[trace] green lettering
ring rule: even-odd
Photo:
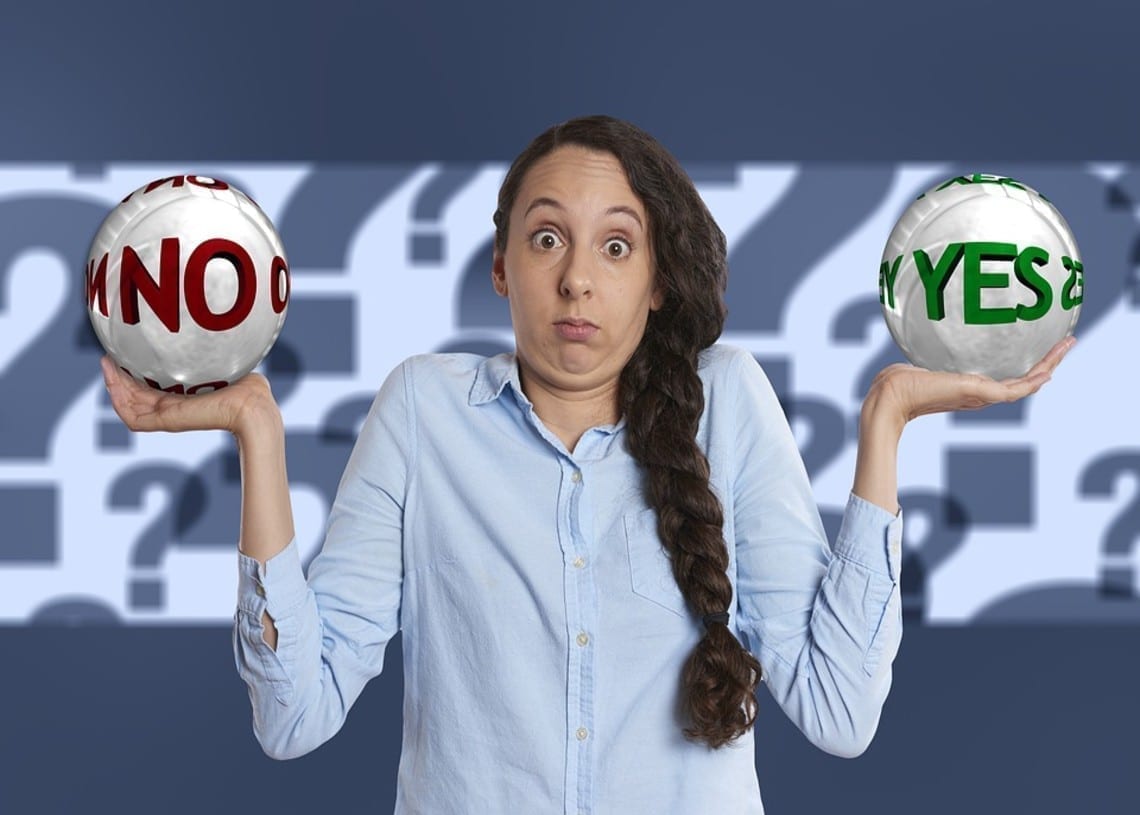
[[[1062,292],[1061,303],[1062,309],[1069,310],[1083,302],[1083,265],[1081,261],[1073,259],[1063,255],[1062,260],[1063,267],[1071,272]],[[1072,291],[1079,286],[1080,292],[1074,296]]]
[[[1011,323],[1016,320],[1016,309],[1012,307],[1000,308],[982,308],[981,303],[981,289],[986,288],[1006,288],[1010,285],[1008,273],[996,272],[982,272],[981,265],[982,261],[999,260],[1014,260],[1018,255],[1016,244],[978,241],[965,243],[965,252],[963,285],[964,295],[964,323],[969,324],[985,325]]]
[[[967,185],[985,183],[992,183],[1009,186],[1023,190],[1028,190],[1023,184],[1012,178],[986,173],[974,173],[968,176],[958,176],[947,180],[935,188],[935,192],[943,190],[952,185]],[[923,198],[926,193],[922,193],[916,200]]]
[[[881,264],[879,275],[879,291],[881,304],[887,304],[889,308],[895,309],[894,285],[902,258],[901,253],[893,262],[893,264],[885,260]]]
[[[1049,258],[1047,250],[1029,245],[1018,254],[1014,265],[1017,279],[1037,295],[1036,301],[1032,305],[1018,304],[1016,308],[1016,318],[1020,320],[1031,321],[1041,318],[1048,312],[1052,304],[1052,292],[1048,283],[1039,273],[1035,267],[1045,265]]]
[[[936,266],[932,266],[930,259],[925,250],[919,249],[914,252],[915,263],[925,290],[927,314],[928,319],[938,321],[945,317],[944,291],[951,273],[963,254],[963,243],[950,243],[943,252]]]
[[[936,188],[936,192],[942,190],[954,184],[963,185],[967,185],[971,183],[971,179],[964,176],[958,176],[947,180]]]

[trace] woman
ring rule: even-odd
[[[1002,382],[893,365],[880,373],[863,403],[855,478],[839,537],[829,548],[794,440],[765,375],[749,354],[713,344],[724,326],[725,239],[677,162],[647,134],[618,120],[594,116],[564,123],[539,136],[513,163],[500,192],[491,283],[509,302],[517,349],[512,356],[433,355],[408,359],[382,385],[342,479],[321,553],[303,576],[293,538],[281,417],[265,379],[255,374],[215,394],[187,399],[142,388],[103,360],[108,386],[118,415],[134,430],[230,429],[238,441],[243,484],[235,654],[252,699],[256,735],[269,754],[283,759],[310,751],[335,733],[366,681],[380,671],[387,642],[402,629],[406,687],[398,813],[592,812],[761,813],[751,732],[759,680],[814,744],[839,755],[857,755],[876,728],[901,632],[898,588],[901,532],[895,472],[898,439],[906,422],[918,415],[1020,399],[1042,386],[1072,342],[1060,343],[1024,378]]]

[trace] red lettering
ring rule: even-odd
[[[224,190],[229,189],[229,185],[225,182],[220,180],[202,176],[194,175],[189,175],[185,177],[187,182],[199,187],[217,190]]]
[[[106,276],[108,257],[108,253],[104,253],[96,268],[94,258],[90,258],[86,273],[86,307],[91,310],[97,298],[100,312],[104,317],[108,316],[106,288]]]
[[[199,393],[204,389],[209,388],[209,392],[218,390],[229,385],[227,381],[214,381],[203,383],[186,388],[183,384],[179,383],[163,388],[159,385],[157,381],[145,376],[143,382],[153,389],[169,393],[183,395],[194,395]],[[127,367],[119,365],[120,369],[133,378],[137,379]]]
[[[151,192],[158,188],[168,184],[174,188],[180,188],[187,182],[197,187],[219,190],[229,189],[229,185],[223,181],[204,176],[194,175],[179,175],[154,180],[145,186],[142,190],[144,194]],[[129,200],[138,190],[134,190],[119,202],[124,203]]]
[[[124,323],[131,325],[139,323],[138,299],[140,293],[153,312],[171,333],[178,333],[180,325],[179,304],[179,267],[180,251],[178,238],[164,238],[161,243],[160,255],[159,280],[155,281],[132,247],[126,245],[123,250],[120,275],[120,291],[121,309]]]
[[[192,253],[186,264],[184,283],[187,309],[197,324],[206,330],[217,331],[229,330],[240,324],[249,314],[253,306],[256,293],[256,276],[252,259],[243,247],[229,239],[213,238],[202,242]],[[205,273],[208,262],[215,259],[224,260],[231,264],[237,276],[237,295],[235,301],[228,311],[218,314],[211,311],[206,299],[205,288]]]
[[[184,184],[185,176],[180,175],[155,180],[146,185],[143,191],[144,194],[149,193],[160,187],[169,183],[173,188],[181,188]]]
[[[218,390],[229,385],[229,383],[225,381],[213,381],[196,385],[186,389],[186,395],[195,395],[201,393],[203,388],[210,388],[210,392]]]
[[[281,256],[274,256],[271,267],[271,303],[274,313],[279,314],[283,312],[288,302],[290,293],[290,273],[286,262]]]

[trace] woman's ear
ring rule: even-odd
[[[508,291],[505,272],[505,263],[503,255],[499,252],[495,251],[493,257],[492,268],[491,273],[493,286],[496,293],[502,297],[508,297]]]
[[[659,285],[655,286],[655,287],[651,297],[650,308],[651,311],[657,311],[662,307],[665,301],[665,290]]]

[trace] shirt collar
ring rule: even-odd
[[[477,368],[473,384],[469,394],[468,403],[472,406],[479,406],[498,399],[509,383],[525,404],[529,402],[522,390],[515,353],[503,353],[485,359]]]
[[[477,368],[468,399],[468,404],[473,407],[483,405],[496,400],[500,397],[508,385],[513,389],[520,405],[533,408],[528,398],[523,391],[515,353],[509,352],[486,358]],[[616,424],[600,426],[594,429],[605,435],[610,435],[616,433],[625,427],[626,420],[622,415]]]

